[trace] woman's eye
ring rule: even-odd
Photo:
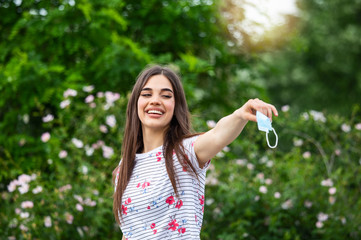
[[[167,95],[163,95],[163,97],[167,98],[171,98],[173,96]]]
[[[150,94],[141,94],[141,96],[146,97],[150,97],[152,95]]]

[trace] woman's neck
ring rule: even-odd
[[[148,129],[143,129],[143,145],[144,147],[142,152],[145,153],[150,151],[164,144],[164,138],[165,130],[157,131],[158,130]]]

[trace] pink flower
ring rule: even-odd
[[[21,203],[21,207],[25,209],[26,208],[33,208],[34,205],[32,201],[25,201]]]
[[[357,130],[361,130],[361,123],[359,123],[355,125],[355,127]]]
[[[169,196],[166,200],[166,204],[167,203],[170,205],[174,203],[175,201],[173,196]]]
[[[268,192],[266,191],[268,191],[266,186],[260,186],[259,191],[264,194]]]
[[[50,218],[50,216],[46,216],[44,219],[44,226],[47,227],[47,228],[52,226],[51,216]]]
[[[49,141],[50,137],[51,137],[49,132],[44,132],[46,133],[43,133],[41,137],[41,141],[45,143],[45,142]]]
[[[108,131],[107,127],[105,125],[101,125],[100,124],[99,129],[102,133],[107,133]]]
[[[54,118],[55,117],[51,114],[47,114],[46,116],[42,118],[43,122],[49,122],[53,120]]]
[[[169,226],[168,230],[170,230],[175,231],[176,229],[179,225],[178,222],[177,224],[175,219],[168,224]]]
[[[290,108],[289,105],[285,105],[281,107],[281,111],[284,112],[288,112]]]
[[[69,89],[69,88],[63,93],[63,97],[66,98],[69,96],[73,96],[73,97],[77,95],[77,91],[73,89]]]
[[[309,151],[305,151],[307,152],[304,152],[302,156],[306,159],[307,159],[311,157],[311,153]]]
[[[62,150],[60,151],[58,156],[60,156],[58,157],[62,159],[66,157],[67,157],[68,153],[66,152],[68,151]]]
[[[110,115],[106,117],[106,123],[108,126],[113,127],[116,125],[116,119],[114,115]]]
[[[114,153],[113,149],[110,147],[103,145],[102,147],[103,153],[103,157],[108,159],[111,158],[111,157]]]
[[[186,232],[186,228],[182,227],[178,229],[179,234],[180,233],[183,234]]]
[[[328,191],[330,195],[334,195],[336,193],[336,189],[337,188],[333,187],[328,190],[330,191]]]
[[[275,198],[278,199],[282,196],[281,195],[279,192],[276,192],[274,195]]]
[[[90,92],[94,90],[94,86],[92,85],[88,85],[90,86],[85,86],[81,89],[85,92]]]
[[[60,103],[60,108],[63,109],[70,105],[71,101],[68,99],[65,100],[61,102]]]
[[[175,207],[176,208],[180,209],[183,205],[183,201],[182,200],[178,200]]]
[[[122,206],[122,213],[125,215],[127,215],[127,207],[123,205]]]
[[[76,209],[81,212],[82,210],[83,212],[83,206],[81,204],[77,203],[76,205]]]
[[[94,96],[92,95],[90,95],[85,98],[85,103],[90,103],[94,101]]]
[[[65,215],[66,222],[69,224],[72,224],[73,223],[73,219],[74,219],[73,215],[69,214],[71,213],[66,212]]]
[[[204,195],[203,195],[199,198],[200,202],[200,205],[204,205]]]

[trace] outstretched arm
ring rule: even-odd
[[[199,162],[200,167],[203,167],[205,163],[215,156],[219,152],[226,146],[232,142],[242,131],[248,121],[252,121],[256,122],[256,111],[259,111],[270,118],[272,121],[272,113],[276,116],[278,116],[278,112],[274,106],[266,103],[258,99],[251,99],[246,102],[243,106],[235,111],[231,114],[219,120],[215,127],[207,132],[199,136],[194,144],[195,152]]]

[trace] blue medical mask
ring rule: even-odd
[[[274,129],[271,124],[271,120],[265,115],[258,111],[257,110],[256,115],[258,128],[261,132],[262,131],[266,132],[266,137],[267,143],[270,148],[274,148],[277,146],[278,142],[278,137],[275,130]],[[276,142],[274,146],[272,146],[269,144],[268,133],[271,131],[273,131],[276,137]]]

